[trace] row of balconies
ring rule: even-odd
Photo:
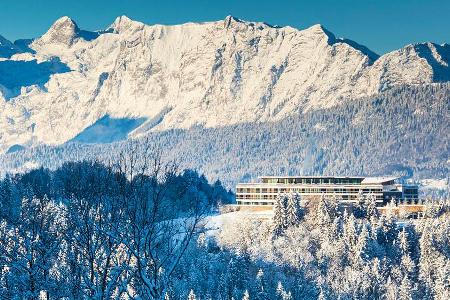
[[[289,189],[281,188],[277,189],[257,188],[237,188],[237,193],[246,193],[267,194],[292,192],[307,193],[353,193],[357,194],[361,192],[364,193],[382,193],[384,190],[379,188],[375,189],[356,189],[334,188],[293,188]]]
[[[278,194],[259,194],[243,193],[239,193],[241,194],[236,194],[236,199],[252,199],[271,200],[275,200],[278,196]],[[338,196],[343,200],[348,200],[350,199],[356,201],[358,198],[358,194],[336,194],[336,196]],[[381,193],[373,193],[376,198],[376,199],[382,201],[383,199],[383,194]],[[321,196],[321,194],[313,193],[306,193],[301,195],[305,196]]]

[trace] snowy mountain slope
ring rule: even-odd
[[[272,175],[351,175],[382,176],[388,174],[417,180],[450,178],[450,83],[395,87],[369,98],[352,100],[331,108],[313,110],[275,122],[255,123],[245,123],[213,128],[198,127],[187,130],[179,129],[151,132],[142,138],[108,144],[99,144],[111,140],[121,140],[117,136],[124,133],[124,128],[132,129],[136,124],[124,119],[102,119],[76,138],[85,143],[69,143],[59,146],[40,146],[9,153],[4,155],[0,154],[0,176],[41,166],[52,169],[60,167],[64,162],[82,160],[98,160],[108,164],[117,160],[121,152],[126,151],[133,144],[149,141],[151,145],[164,151],[165,158],[176,161],[183,168],[196,169],[212,180],[219,179],[229,188],[234,188],[237,182],[256,180],[261,174]],[[103,131],[96,139],[97,130]],[[112,126],[105,125],[112,122]]]
[[[375,94],[391,86],[448,81],[450,76],[448,67],[450,52],[448,45],[439,46],[431,43],[408,46],[380,57],[363,46],[345,39],[339,39],[320,25],[301,30],[289,27],[275,27],[262,23],[245,22],[229,16],[221,21],[197,24],[191,23],[172,26],[155,25],[149,26],[121,16],[107,30],[99,32],[82,31],[68,16],[61,18],[41,37],[8,58],[0,60],[0,151],[6,151],[13,145],[59,144],[69,141],[105,116],[115,119],[148,119],[128,136],[138,136],[149,130],[159,130],[197,126],[214,127],[246,122],[279,120],[296,113],[338,105],[347,100]],[[11,83],[11,79],[22,73],[21,66],[31,76]]]

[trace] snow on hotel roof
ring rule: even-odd
[[[395,180],[399,178],[400,177],[365,177],[361,183],[364,184],[378,184],[386,182]]]

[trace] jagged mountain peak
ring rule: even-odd
[[[64,38],[69,39],[73,39],[77,38],[80,31],[80,29],[77,24],[74,20],[67,16],[63,16],[54,22],[47,32],[41,38],[45,37],[49,37],[54,34],[57,34],[64,39]]]
[[[60,44],[68,46],[71,46],[79,36],[80,29],[76,23],[70,17],[64,16],[54,22],[53,24],[46,33],[34,42],[34,44],[42,45],[43,44]]]
[[[322,24],[316,24],[300,31],[304,34],[306,34],[312,36],[317,36],[317,37],[326,39],[331,46],[334,42],[335,42],[336,38],[334,34],[330,31],[325,28]]]
[[[426,44],[406,47],[379,57],[367,48],[347,39],[337,38],[320,23],[302,30],[289,27],[276,27],[260,22],[248,22],[232,16],[213,22],[172,25],[146,25],[121,15],[114,22],[104,36],[91,43],[86,42],[102,33],[83,31],[68,17],[61,18],[40,38],[29,46],[35,52],[27,54],[28,61],[12,61],[4,64],[6,76],[0,76],[0,82],[7,90],[8,98],[0,112],[0,128],[6,128],[0,139],[0,152],[13,145],[27,145],[43,143],[59,144],[70,140],[97,121],[100,116],[110,115],[112,119],[134,117],[147,120],[129,136],[135,136],[148,131],[197,126],[216,127],[244,122],[275,121],[300,112],[339,105],[345,101],[372,95],[392,86],[450,81],[448,45]],[[59,60],[50,61],[50,57],[58,57]]]
[[[334,37],[334,34],[333,34],[329,31],[321,24],[314,24],[306,29],[306,30],[322,34],[331,35]]]
[[[112,31],[115,33],[120,33],[125,31],[131,28],[139,27],[140,28],[144,27],[145,25],[144,23],[130,19],[128,16],[124,15],[117,17],[114,22],[110,25],[106,31]]]
[[[99,32],[94,32],[80,29],[77,24],[74,20],[67,16],[63,16],[54,22],[53,24],[45,34],[38,39],[33,42],[31,49],[33,46],[54,45],[62,45],[67,47],[71,47],[74,43],[80,39],[87,41],[90,41],[96,38],[105,31]]]
[[[223,24],[224,22],[224,28],[228,28],[227,29],[231,27],[237,23],[243,24],[241,23],[247,23],[231,15],[229,15],[224,19]]]
[[[441,45],[431,42],[425,42],[419,43],[409,44],[400,49],[387,54],[384,56],[391,56],[395,54],[400,54],[410,60],[418,58],[424,60],[429,66],[434,68],[439,66],[443,67],[448,68],[450,64],[450,45],[445,43]]]
[[[234,16],[230,15],[229,15],[225,17],[224,21],[225,23],[236,22],[241,22],[243,21],[238,18]]]
[[[75,31],[76,30],[78,30],[78,26],[75,21],[71,18],[67,16],[63,16],[61,17],[55,21],[51,27],[52,28],[60,28],[64,27],[71,28]]]
[[[358,43],[352,40],[345,38],[338,38],[322,24],[315,24],[306,29],[301,32],[303,32],[325,38],[327,39],[329,45],[332,45],[336,43],[343,43],[348,45],[354,49],[357,50],[369,58],[371,64],[372,63],[377,60],[380,56],[365,46]]]

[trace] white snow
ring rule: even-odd
[[[198,125],[213,127],[245,122],[274,121],[302,111],[337,105],[344,100],[373,94],[391,85],[427,83],[432,82],[434,72],[431,63],[420,56],[420,49],[428,47],[433,55],[427,59],[435,66],[446,66],[444,51],[448,51],[448,47],[431,44],[409,45],[402,49],[387,54],[373,61],[374,55],[355,43],[336,38],[319,24],[300,31],[291,27],[272,27],[263,23],[247,22],[230,17],[222,21],[203,23],[190,23],[172,26],[154,25],[150,26],[121,16],[106,31],[93,33],[83,31],[68,17],[61,18],[40,38],[29,46],[37,53],[15,54],[12,59],[0,62],[0,72],[9,74],[0,78],[0,152],[4,152],[12,145],[60,144],[72,139],[99,119],[107,115],[113,118],[144,118],[148,119],[129,136],[151,130],[163,130],[171,128],[188,128]]]
[[[208,216],[205,220],[205,226],[207,229],[209,234],[215,234],[222,228],[228,224],[235,222],[238,220],[253,219],[253,218],[265,220],[271,220],[273,215],[273,210],[268,210],[266,211],[238,211],[220,214]]]
[[[424,179],[420,181],[421,187],[421,189],[427,189],[446,190],[450,190],[450,183],[447,178],[444,178],[440,179]]]
[[[367,177],[363,179],[362,184],[378,184],[398,179],[398,177]]]

